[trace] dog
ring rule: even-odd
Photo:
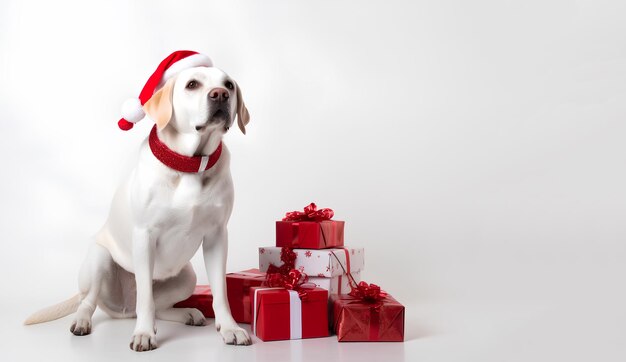
[[[227,344],[250,345],[251,340],[246,330],[239,327],[232,317],[226,296],[225,277],[228,244],[227,225],[233,206],[233,184],[229,168],[230,154],[221,139],[236,120],[243,134],[250,118],[238,84],[222,70],[211,66],[199,66],[182,70],[169,80],[143,105],[143,109],[156,123],[151,135],[141,145],[137,164],[115,193],[106,223],[96,235],[79,272],[79,293],[70,299],[36,313],[26,320],[25,324],[40,323],[76,313],[70,329],[73,334],[81,336],[91,334],[93,314],[97,306],[114,318],[137,318],[130,345],[133,351],[147,351],[157,348],[155,319],[168,320],[195,326],[205,325],[206,321],[201,312],[194,308],[173,308],[174,304],[189,297],[195,288],[196,278],[190,260],[201,245],[208,278],[214,298],[215,326]],[[195,156],[213,165],[204,172],[181,172],[167,166],[155,154],[153,141],[167,153],[165,160],[173,154],[191,158]]]

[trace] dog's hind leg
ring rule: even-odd
[[[156,312],[156,317],[159,319],[183,323],[189,325],[198,326],[202,326],[206,324],[206,320],[202,313],[196,308],[173,308],[173,304],[186,299],[192,294],[196,283],[196,276],[191,263],[188,263],[179,274],[171,278],[161,281],[156,281],[154,285],[154,293]]]
[[[92,324],[91,320],[96,308],[101,287],[104,278],[111,275],[113,260],[108,250],[99,244],[95,243],[89,249],[88,254],[81,267],[79,275],[79,287],[80,303],[76,312],[74,320],[69,330],[75,335],[81,336],[90,334]]]

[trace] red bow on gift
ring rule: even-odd
[[[300,271],[295,269],[291,269],[287,274],[274,273],[268,274],[266,279],[269,287],[283,287],[287,289],[293,290],[297,290],[308,281],[308,276]]]
[[[284,263],[279,268],[271,263],[267,271],[265,284],[270,287],[279,287],[291,290],[297,291],[301,299],[306,299],[307,295],[306,290],[314,288],[316,284],[308,283],[308,275],[295,269],[295,260],[297,256],[295,252],[290,248],[284,246],[281,250],[281,260]]]
[[[384,299],[387,295],[387,293],[381,290],[379,286],[374,284],[369,284],[365,281],[361,281],[356,287],[353,287],[349,295],[353,297],[357,298],[365,302],[372,303],[378,303]]]
[[[277,273],[283,275],[287,275],[291,270],[295,268],[295,261],[297,257],[296,253],[292,249],[288,247],[283,247],[281,250],[281,254],[280,258],[283,263],[280,267],[270,264],[267,271],[268,278],[271,274],[275,274]]]
[[[304,212],[298,211],[287,212],[285,216],[281,221],[317,221],[330,220],[334,215],[334,211],[329,208],[325,208],[318,210],[315,203],[312,203],[304,208]]]

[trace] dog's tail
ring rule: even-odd
[[[80,303],[80,296],[81,295],[77,294],[67,300],[51,306],[45,308],[35,313],[30,316],[24,321],[24,325],[28,325],[41,323],[51,321],[68,315],[72,313],[76,312]]]

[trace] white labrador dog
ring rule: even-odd
[[[156,122],[158,139],[172,151],[185,156],[210,155],[222,146],[221,155],[213,166],[204,172],[184,173],[169,168],[155,157],[146,138],[141,147],[137,165],[127,179],[120,185],[114,197],[107,222],[97,234],[80,271],[79,278],[79,293],[70,299],[36,313],[26,320],[25,324],[45,322],[76,312],[70,331],[76,335],[85,335],[91,332],[91,319],[97,305],[114,318],[138,318],[130,344],[131,350],[146,351],[157,347],[155,318],[195,325],[205,325],[205,317],[195,308],[173,308],[174,304],[189,297],[194,290],[196,279],[190,260],[201,244],[207,273],[214,299],[215,325],[227,344],[249,345],[251,340],[246,331],[238,326],[232,317],[227,300],[225,286],[225,274],[227,255],[227,225],[233,205],[233,186],[229,166],[230,156],[226,147],[221,145],[222,138],[237,116],[239,129],[244,133],[249,117],[238,86],[225,72],[213,67],[197,67],[181,71],[176,77],[169,80],[144,106],[144,110]]]

